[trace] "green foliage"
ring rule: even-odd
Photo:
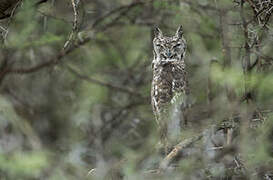
[[[12,179],[21,179],[33,177],[38,177],[42,172],[49,164],[47,155],[45,153],[39,152],[18,152],[17,153],[13,153],[13,154],[8,156],[3,154],[0,155],[0,166],[1,170],[5,172],[11,180]]]
[[[258,166],[267,166],[272,167],[273,163],[272,150],[272,137],[273,123],[272,119],[272,115],[268,117],[267,121],[256,130],[257,131],[257,135],[254,140],[252,135],[247,137],[250,138],[246,140],[248,144],[251,142],[252,146],[248,145],[244,146],[244,147],[246,151],[245,155],[247,159],[247,164],[250,168],[254,169]]]

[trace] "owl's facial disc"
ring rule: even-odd
[[[175,35],[170,37],[166,36],[165,37],[159,28],[155,28],[155,37],[153,41],[154,51],[155,59],[160,62],[170,62],[179,61],[183,60],[184,54],[185,56],[186,46],[186,42],[183,37],[183,31],[181,26],[180,26],[177,31]]]
[[[170,62],[179,60],[184,52],[184,43],[182,39],[181,38],[167,37],[163,37],[161,38],[155,39],[154,44],[154,49],[156,54],[159,55],[161,61],[166,61]]]

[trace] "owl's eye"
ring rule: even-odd
[[[175,48],[182,46],[181,45],[181,44],[177,44],[172,47]]]
[[[156,44],[157,47],[162,47],[162,45],[160,44]]]

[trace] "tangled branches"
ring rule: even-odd
[[[251,7],[253,11],[254,15],[258,22],[258,24],[265,27],[268,23],[272,14],[273,10],[273,2],[270,0],[248,0],[245,2],[248,2]]]

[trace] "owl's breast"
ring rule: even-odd
[[[156,86],[154,95],[158,96],[158,98],[164,98],[164,102],[167,102],[171,100],[175,92],[183,92],[185,88],[187,80],[186,79],[186,72],[184,68],[184,64],[180,63],[168,63],[170,64],[166,64],[163,66],[159,65],[154,67],[153,76],[153,86]]]
[[[152,94],[152,99],[154,102],[158,107],[157,109],[162,109],[163,106],[167,104],[171,101],[173,95],[172,86],[173,78],[172,74],[171,67],[169,67],[163,66],[165,67],[159,66],[155,66],[153,73]]]

